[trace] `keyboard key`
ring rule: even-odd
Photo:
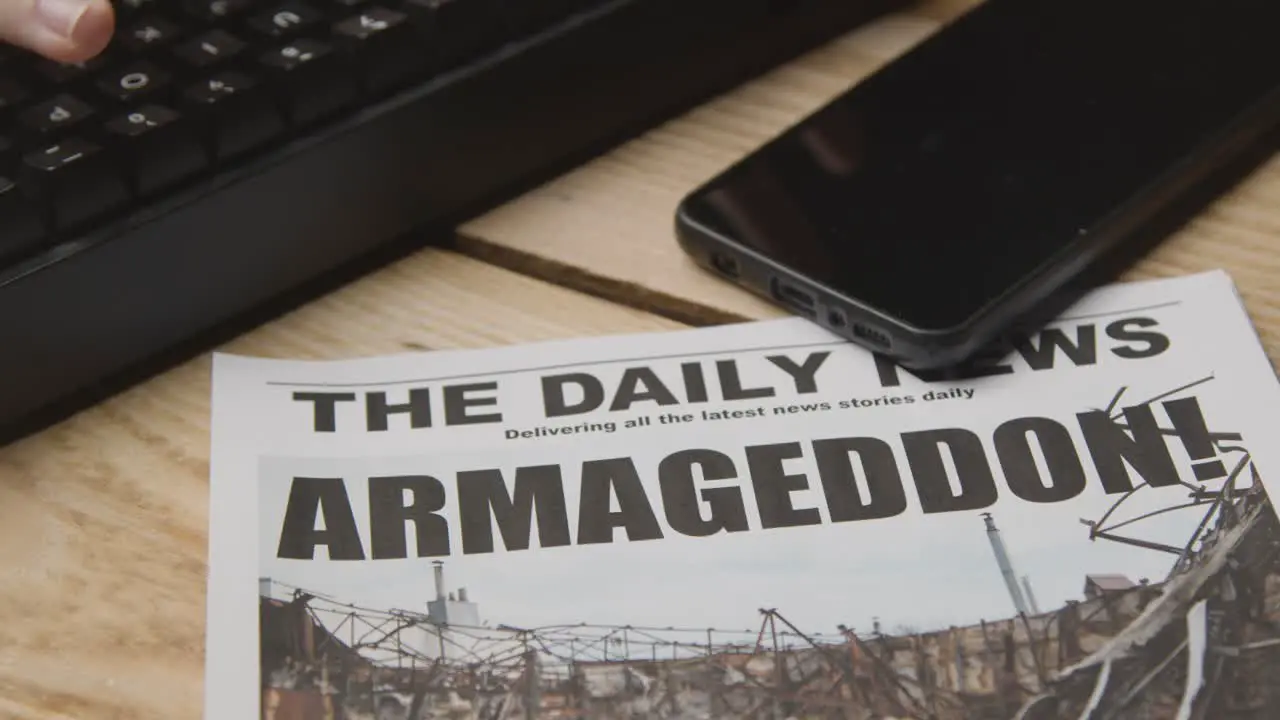
[[[0,114],[12,109],[21,104],[27,99],[28,95],[27,89],[17,81],[8,77],[0,76]]]
[[[108,97],[121,102],[131,102],[165,87],[170,79],[169,74],[149,62],[137,61],[101,76],[96,87]]]
[[[94,114],[94,108],[74,96],[67,94],[60,94],[49,100],[30,107],[20,115],[19,120],[27,130],[41,136],[57,133],[80,123]]]
[[[31,202],[13,180],[0,176],[0,261],[9,261],[15,257],[35,249],[46,233],[44,225],[36,205]]]
[[[499,14],[493,0],[406,0],[401,7],[412,19],[420,34],[426,37],[443,62],[451,65],[497,44],[503,37]]]
[[[160,0],[116,0],[114,7],[118,19],[129,19],[144,11],[153,10],[160,4]]]
[[[325,19],[324,15],[313,7],[299,2],[285,2],[254,16],[249,22],[249,26],[255,31],[269,37],[280,38],[295,36],[309,30]]]
[[[368,91],[377,92],[400,85],[427,67],[428,52],[409,23],[405,14],[375,6],[336,24],[333,30],[334,40],[340,48],[354,58],[359,66],[362,84]]]
[[[118,36],[121,44],[125,47],[135,52],[143,52],[175,42],[180,36],[182,32],[181,28],[174,23],[163,19],[153,17],[137,21],[123,28]]]
[[[299,39],[263,54],[259,60],[269,74],[284,103],[285,110],[293,123],[306,124],[327,116],[355,99],[355,88],[341,58],[329,45],[313,39]]]
[[[45,79],[55,84],[62,85],[79,80],[109,64],[112,54],[108,51],[83,63],[66,64],[39,58],[34,64],[36,72]]]
[[[363,10],[359,13],[336,24],[335,29],[347,37],[365,40],[375,37],[383,37],[399,28],[406,27],[406,16],[402,13],[390,10],[383,7],[375,6]]]
[[[238,56],[245,49],[246,44],[234,36],[221,30],[213,30],[181,44],[174,50],[177,56],[193,67],[205,69],[230,60]]]
[[[59,63],[39,58],[34,64],[34,68],[41,78],[57,85],[62,85],[85,76],[89,71],[84,65]]]
[[[197,120],[213,156],[219,159],[225,159],[256,148],[280,135],[285,129],[285,124],[267,88],[248,76],[239,73],[225,72],[199,82],[185,89],[182,95],[186,106]]]
[[[127,167],[135,192],[145,196],[167,187],[198,172],[206,166],[207,159],[194,124],[170,108],[157,105],[146,105],[126,114],[115,117],[106,123],[105,130],[114,150]]]
[[[240,15],[258,3],[254,0],[185,0],[184,4],[186,11],[202,22],[215,22]]]
[[[55,232],[85,223],[123,204],[128,198],[124,179],[99,146],[79,138],[71,138],[59,143],[47,146],[26,155],[23,160],[24,180],[33,183],[35,193],[49,206]]]

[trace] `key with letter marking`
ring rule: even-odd
[[[224,159],[258,147],[284,132],[286,126],[265,86],[247,75],[236,72],[223,72],[195,83],[183,91],[184,106],[196,121],[214,157]]]
[[[124,203],[129,198],[124,180],[101,147],[79,138],[70,138],[55,144],[45,146],[23,156],[23,181],[30,182],[36,195],[47,204],[54,229],[59,231],[82,224]]]
[[[48,101],[30,107],[19,116],[19,121],[27,131],[39,136],[54,135],[77,125],[93,115],[95,109],[75,96],[67,94],[61,94]]]
[[[269,37],[280,38],[293,36],[306,31],[324,19],[323,14],[310,6],[299,2],[286,2],[274,8],[269,9],[253,17],[248,24],[255,31]]]
[[[291,121],[297,124],[306,124],[323,118],[342,108],[355,99],[355,87],[345,65],[330,45],[316,40],[303,38],[279,47],[260,56],[261,65],[271,77],[284,102],[284,106]]]
[[[145,95],[151,94],[166,86],[169,81],[169,74],[152,64],[144,61],[138,61],[106,74],[97,82],[97,88],[108,97],[120,102],[132,102]]]
[[[106,135],[113,141],[113,150],[121,157],[129,171],[130,179],[137,194],[146,196],[202,170],[208,162],[194,124],[166,106],[147,105],[116,117],[105,124]]]
[[[239,56],[246,47],[246,43],[234,36],[221,30],[212,30],[181,44],[173,52],[192,67],[204,69],[227,62]]]
[[[359,67],[361,83],[367,91],[376,93],[402,83],[428,67],[429,49],[419,39],[405,14],[374,5],[334,25],[333,31],[335,42],[342,51],[354,57]]]

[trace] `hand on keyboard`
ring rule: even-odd
[[[37,53],[49,59],[65,63],[81,62],[96,56],[107,47],[114,29],[114,14],[109,0],[0,0],[0,40]]]

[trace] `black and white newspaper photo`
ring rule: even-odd
[[[592,719],[1050,720],[1067,719],[1229,720],[1280,717],[1280,524],[1268,493],[1280,487],[1280,388],[1227,274],[1208,273],[1097,289],[1036,334],[1011,340],[960,372],[910,371],[797,318],[670,332],[327,362],[301,362],[218,355],[214,367],[206,717],[272,720]]]

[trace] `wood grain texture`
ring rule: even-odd
[[[460,248],[477,257],[694,324],[780,316],[780,310],[697,269],[674,243],[672,213],[684,194],[924,38],[977,2],[973,0],[932,0],[908,12],[888,16],[653,131],[607,155],[463,226]],[[1165,276],[1221,267],[1233,275],[1272,357],[1280,357],[1280,285],[1274,280],[1280,272],[1280,158],[1274,159],[1238,189],[1227,195],[1127,275],[1131,278]]]
[[[0,718],[117,718],[196,719],[201,716],[207,527],[209,360],[206,355],[45,432],[0,450],[0,655]],[[479,347],[589,335],[674,329],[677,323],[539,282],[446,251],[425,251],[243,337],[224,348],[242,354],[297,358],[349,357],[417,349]]]

